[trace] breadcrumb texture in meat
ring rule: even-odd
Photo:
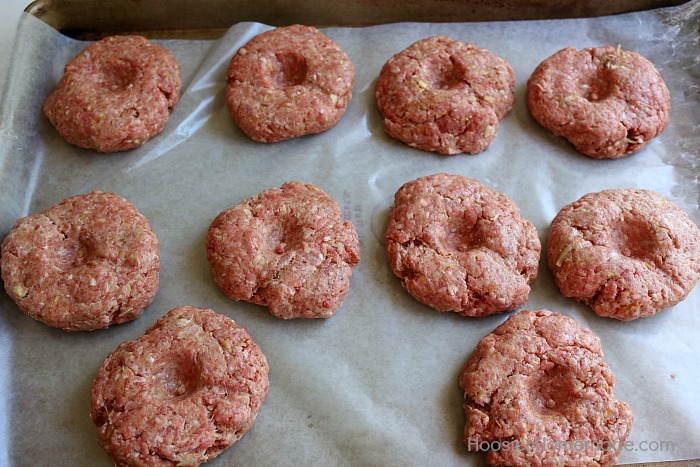
[[[126,322],[137,318],[152,301],[158,291],[160,266],[159,241],[147,219],[127,200],[113,193],[97,191],[68,198],[42,212],[19,219],[1,245],[1,271],[6,291],[22,310],[34,318],[51,326],[67,330],[91,330],[107,328],[111,324]]]
[[[434,36],[418,41],[388,60],[384,65],[377,80],[374,92],[377,105],[383,117],[385,131],[391,137],[419,149],[447,155],[463,153],[474,154],[484,151],[496,137],[500,122],[511,109],[514,99],[515,77],[511,65],[487,50],[443,36]]]
[[[354,66],[343,50],[332,40],[312,26],[293,25],[274,29],[257,35],[237,51],[230,63],[227,74],[226,101],[230,115],[242,131],[252,139],[259,142],[274,142],[327,131],[336,125],[344,114],[351,99],[355,76]]]
[[[534,119],[557,136],[565,137],[579,152],[593,158],[621,158],[641,150],[653,139],[662,133],[668,124],[671,104],[669,91],[660,74],[651,62],[638,53],[610,46],[578,50],[572,47],[562,49],[545,60],[537,67],[529,79],[527,86],[529,110]]]
[[[532,223],[523,219],[516,204],[506,196],[487,187],[476,180],[453,174],[436,174],[407,182],[395,194],[394,206],[390,210],[385,239],[387,256],[390,266],[405,288],[416,299],[438,311],[452,311],[467,316],[483,316],[516,309],[527,302],[531,283],[537,275],[541,246],[537,232]]]
[[[339,206],[333,199],[318,187],[292,180],[277,188],[266,190],[220,213],[210,225],[206,241],[207,254],[214,280],[226,295],[233,300],[242,300],[266,306],[271,314],[281,319],[302,318],[329,318],[339,308],[349,291],[351,272],[360,260],[359,241],[353,223],[343,219]]]
[[[463,389],[466,420],[463,441],[472,450],[478,450],[480,446],[499,446],[503,448],[489,450],[486,458],[489,465],[508,466],[557,465],[578,466],[613,466],[633,424],[633,415],[628,405],[614,398],[613,390],[615,382],[613,374],[604,361],[599,337],[569,317],[546,310],[524,310],[512,316],[481,340],[463,368],[459,378],[459,385]]]
[[[252,426],[268,392],[268,364],[265,356],[245,329],[236,325],[233,320],[212,310],[183,306],[172,310],[162,317],[138,339],[122,343],[106,358],[95,379],[91,394],[91,418],[96,426],[99,444],[111,455],[118,466],[197,466],[215,457],[238,441]]]
[[[547,254],[549,267],[562,294],[588,304],[597,315],[625,321],[651,316],[684,300],[700,278],[700,231],[687,214],[671,201],[654,191],[641,189],[612,189],[588,194],[563,208],[552,221],[547,246]]]
[[[137,148],[162,131],[179,99],[181,84],[181,73],[177,61],[169,51],[140,36],[110,36],[88,46],[66,65],[63,76],[44,103],[43,112],[63,138],[71,144],[105,153],[117,152]]]

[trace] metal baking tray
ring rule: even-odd
[[[468,0],[374,0],[334,1],[331,8],[326,0],[275,0],[262,2],[258,0],[210,0],[203,2],[188,0],[159,1],[155,0],[37,0],[28,6],[26,11],[67,35],[74,38],[91,39],[118,33],[142,33],[148,37],[207,38],[218,37],[231,26],[239,22],[254,21],[276,26],[298,23],[319,26],[359,26],[410,21],[433,22],[459,22],[573,18],[609,15],[679,5],[687,0]]]
[[[686,4],[684,0],[592,0],[583,2],[579,0],[338,0],[330,7],[326,0],[275,0],[264,2],[257,0],[208,0],[203,2],[191,0],[38,0],[29,5],[25,11],[68,37],[83,40],[92,40],[113,34],[138,33],[154,39],[178,39],[207,40],[220,38],[234,25],[245,22],[257,22],[274,26],[298,23],[326,26],[356,27],[406,22],[443,23],[483,22],[596,17]],[[103,339],[113,348],[122,338],[111,330],[109,334],[88,334],[81,340],[104,346]],[[122,333],[134,338],[155,316],[143,316],[138,323],[122,327]],[[700,466],[700,458],[696,460],[635,464],[639,466]],[[276,322],[268,321],[266,325],[274,327],[276,332],[302,335],[311,326],[304,323],[289,332]],[[84,424],[87,413],[72,413],[55,429],[66,430],[79,419]],[[323,427],[327,421],[310,413],[302,417],[303,427]],[[278,424],[280,432],[298,425],[299,420],[269,420],[268,425]],[[86,409],[83,393],[66,396],[69,405]],[[36,417],[33,406],[25,403],[19,410],[28,412],[27,417]],[[45,355],[37,355],[33,362],[46,371]],[[233,455],[213,462],[217,465],[228,465],[237,458]],[[37,393],[39,404],[50,405],[52,398]],[[337,465],[359,465],[350,459],[339,459]],[[74,334],[66,338],[75,344],[83,345]],[[45,450],[41,459],[47,463],[52,456]],[[51,332],[47,342],[57,342],[57,334]],[[80,381],[80,390],[85,393],[87,382]],[[244,437],[249,449],[255,446]],[[101,354],[92,359],[98,361],[105,357]],[[105,158],[98,163],[108,166]],[[193,262],[192,258],[184,258],[184,262]],[[100,459],[107,460],[100,450]],[[61,465],[60,459],[56,459],[55,465]],[[33,444],[39,445],[42,440],[36,440]],[[470,456],[469,461],[480,461]],[[72,362],[63,362],[69,368]],[[279,455],[284,459],[287,451]],[[483,325],[492,329],[495,325]]]

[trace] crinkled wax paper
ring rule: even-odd
[[[96,189],[116,192],[132,201],[150,221],[161,241],[161,286],[156,299],[138,320],[102,331],[71,333],[51,328],[24,315],[3,291],[0,299],[0,463],[15,465],[111,465],[111,459],[98,447],[89,414],[91,384],[105,356],[122,341],[139,337],[156,319],[178,305],[210,307],[246,327],[267,356],[271,369],[269,395],[252,430],[210,465],[288,466],[293,465],[481,465],[484,455],[467,452],[461,436],[465,420],[457,376],[478,341],[510,315],[473,319],[432,311],[409,296],[387,266],[382,235],[394,193],[403,183],[424,175],[447,171],[474,178],[514,199],[545,242],[550,222],[560,208],[585,194],[608,188],[640,187],[654,190],[672,199],[699,224],[700,68],[698,61],[698,1],[677,8],[589,19],[487,23],[391,24],[360,28],[323,28],[347,53],[357,69],[354,96],[344,117],[333,130],[271,145],[249,140],[230,119],[224,102],[226,66],[237,49],[269,26],[253,23],[236,24],[218,41],[158,41],[174,53],[184,71],[182,97],[163,133],[138,149],[126,153],[101,154],[67,145],[40,112],[43,101],[60,77],[64,64],[87,44],[67,38],[26,13],[21,20],[0,119],[0,236],[5,236],[17,218],[44,209],[66,197]],[[212,282],[203,245],[208,225],[220,211],[259,192],[294,179],[319,186],[333,196],[359,232],[362,258],[352,277],[350,294],[330,320],[277,321],[263,307],[229,301]],[[561,296],[543,258],[526,309],[547,308],[573,317],[601,337],[606,360],[616,375],[615,395],[632,406],[636,419],[620,463],[700,457],[700,372],[696,340],[700,327],[700,288],[696,288],[684,302],[653,317],[625,323],[598,317],[584,306]],[[443,156],[413,149],[385,136],[373,97],[374,83],[384,61],[416,40],[440,33],[485,48],[510,62],[516,73],[516,101],[490,148],[478,155]],[[565,46],[588,47],[608,44],[639,52],[656,64],[670,88],[673,106],[669,128],[640,153],[618,160],[594,160],[578,154],[570,145],[538,126],[528,113],[525,96],[526,79],[543,59]]]

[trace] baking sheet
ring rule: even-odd
[[[525,20],[602,16],[679,5],[688,0],[561,0],[425,0],[409,2],[402,0],[339,0],[329,9],[326,0],[276,0],[272,2],[261,2],[257,0],[209,0],[194,2],[190,0],[158,0],[147,2],[136,0],[106,0],[98,2],[91,0],[34,0],[27,8],[28,12],[70,37],[91,40],[115,33],[147,31],[149,36],[164,39],[216,39],[234,24],[246,21],[255,21],[275,26],[303,23],[321,26],[364,26],[406,21],[437,22],[455,22]]]
[[[416,302],[402,288],[387,266],[382,237],[394,192],[406,181],[437,172],[457,173],[477,179],[512,198],[537,229],[544,246],[550,222],[560,208],[587,193],[608,188],[637,187],[652,189],[672,199],[699,224],[700,71],[698,65],[699,1],[681,7],[593,19],[482,23],[402,23],[359,28],[322,28],[345,50],[357,68],[353,99],[342,121],[327,133],[268,145],[252,142],[232,123],[224,103],[225,71],[234,52],[256,34],[271,27],[256,23],[239,23],[216,41],[158,41],[173,52],[184,70],[182,97],[163,133],[135,151],[107,155],[72,147],[63,141],[40,112],[43,100],[62,74],[63,65],[87,44],[64,37],[29,14],[22,16],[0,118],[0,236],[4,237],[18,217],[42,210],[68,196],[97,189],[125,195],[149,219],[161,241],[161,286],[155,301],[138,320],[102,331],[70,333],[48,327],[23,315],[5,293],[0,294],[0,412],[0,465],[112,465],[97,444],[89,415],[91,383],[105,356],[123,340],[137,338],[159,317],[178,305],[210,307],[248,328],[270,362],[270,392],[254,426],[235,446],[207,465],[482,465],[484,456],[467,452],[460,438],[465,422],[457,376],[477,342],[510,315],[473,319],[438,313]],[[257,305],[231,302],[213,285],[203,244],[209,223],[220,211],[260,191],[294,179],[318,185],[335,198],[359,232],[362,260],[353,275],[348,299],[330,320],[279,321]],[[637,419],[619,462],[627,463],[700,457],[700,372],[697,364],[696,335],[700,327],[700,287],[681,304],[654,317],[627,323],[596,317],[589,309],[559,295],[543,258],[526,309],[548,308],[571,316],[601,336],[606,361],[617,375],[616,396],[630,404]],[[385,136],[374,104],[373,86],[383,62],[412,42],[439,33],[484,47],[510,62],[516,73],[516,101],[490,148],[478,155],[442,156],[415,150]],[[611,44],[642,53],[654,62],[670,88],[673,106],[670,127],[641,153],[616,161],[595,161],[579,154],[538,126],[527,113],[525,81],[540,61],[564,46],[584,47]]]

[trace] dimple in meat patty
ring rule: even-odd
[[[98,442],[119,466],[197,466],[217,456],[234,444],[251,428],[267,395],[269,367],[265,356],[246,330],[227,317],[211,310],[184,306],[173,309],[160,319],[139,338],[120,344],[105,360],[93,384],[91,395],[91,417],[97,428]]]
[[[107,328],[111,324],[126,322],[137,318],[152,301],[158,291],[160,266],[159,241],[147,219],[127,200],[116,194],[97,191],[68,198],[42,212],[19,219],[0,247],[2,276],[6,290],[23,312],[51,326],[67,330],[91,330]]]
[[[529,112],[540,124],[556,135],[566,138],[578,151],[592,158],[621,158],[640,151],[653,139],[663,132],[669,122],[670,108],[670,94],[660,74],[649,60],[637,53],[610,46],[579,49],[571,47],[562,49],[545,60],[537,67],[529,79],[527,84]]]
[[[137,148],[153,137],[161,133],[179,99],[181,84],[180,68],[173,55],[167,50],[140,36],[110,36],[88,46],[66,65],[64,75],[45,101],[43,111],[58,132],[68,143],[102,152],[116,152]]]
[[[651,316],[684,300],[700,278],[700,231],[687,214],[671,201],[656,192],[642,189],[611,189],[588,194],[561,209],[552,222],[547,247],[548,265],[562,294],[587,304],[599,315],[625,321]]]
[[[396,193],[385,236],[387,257],[391,268],[409,293],[419,301],[439,311],[452,311],[467,316],[484,316],[518,308],[527,301],[531,282],[536,278],[541,247],[537,232],[531,222],[523,219],[517,206],[508,197],[485,186],[476,180],[453,174],[436,174],[407,182]]]
[[[341,211],[335,201],[318,187],[292,180],[277,188],[268,189],[220,213],[210,225],[206,242],[208,259],[214,280],[228,297],[235,300],[243,300],[266,306],[271,314],[281,319],[300,318],[329,318],[339,308],[348,293],[352,271],[360,260],[358,236],[352,223],[342,219]]]
[[[267,31],[255,37],[237,51],[230,63],[227,74],[226,93],[226,103],[231,116],[240,129],[252,139],[259,142],[275,142],[306,135],[321,133],[334,127],[342,118],[351,99],[355,73],[352,63],[345,53],[337,44],[314,27],[302,25],[292,25]]]
[[[469,450],[488,450],[486,459],[490,465],[503,466],[561,465],[604,466],[614,465],[631,429],[633,415],[628,405],[616,399],[613,392],[615,382],[612,370],[605,364],[599,337],[567,316],[545,310],[524,310],[512,316],[481,340],[463,368],[459,378],[459,385],[464,391],[464,406],[466,417],[463,439]]]
[[[507,62],[484,49],[442,36],[434,36],[418,41],[389,59],[382,68],[376,83],[374,92],[377,105],[383,117],[385,131],[388,135],[413,147],[442,154],[477,153],[484,151],[496,137],[500,122],[511,109],[514,99],[515,77],[512,69]]]

